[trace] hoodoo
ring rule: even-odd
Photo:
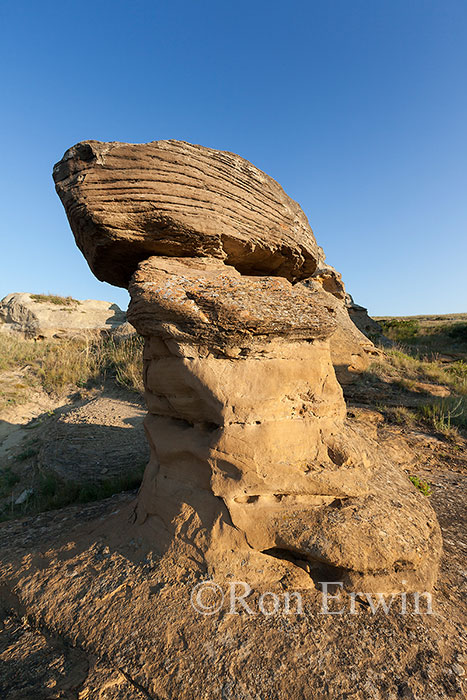
[[[98,279],[129,288],[131,299],[127,318],[145,339],[144,376],[148,414],[145,426],[152,453],[137,500],[136,513],[141,528],[162,549],[172,548],[192,566],[202,565],[221,576],[241,576],[243,580],[271,582],[285,578],[309,585],[324,572],[353,590],[388,592],[430,589],[435,579],[441,550],[440,529],[431,506],[369,436],[346,423],[346,404],[332,364],[349,366],[345,357],[336,363],[335,354],[358,356],[367,341],[354,327],[345,308],[345,291],[338,275],[327,266],[303,211],[274,180],[237,155],[174,141],[163,141],[137,145],[88,141],[71,148],[54,168],[54,178],[78,245]]]

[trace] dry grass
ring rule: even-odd
[[[140,393],[144,393],[143,376],[143,338],[136,335],[116,343],[112,340],[107,348],[107,355],[111,370],[114,374],[116,382],[120,385]]]
[[[416,382],[424,382],[447,386],[458,394],[467,394],[467,363],[461,360],[448,364],[443,364],[434,360],[410,355],[397,348],[393,348],[384,351],[384,358],[370,365],[369,371],[382,379],[389,381],[397,381],[404,388],[412,390]]]
[[[412,401],[415,395],[419,397],[414,407],[401,406],[378,406],[391,422],[411,428],[417,427],[431,430],[449,439],[455,440],[459,435],[459,429],[467,429],[467,363],[461,360],[448,364],[422,357],[410,355],[396,348],[385,351],[381,359],[370,366],[368,372],[380,380],[397,386],[404,392],[412,392]],[[427,398],[422,389],[425,384],[447,387],[452,395],[442,398]]]
[[[415,412],[409,408],[405,406],[397,406],[393,407],[381,407],[381,411],[383,412],[390,422],[409,427],[414,427],[417,422],[417,418]]]
[[[417,409],[417,417],[424,423],[438,432],[449,438],[455,439],[459,434],[458,428],[463,428],[467,427],[467,401],[465,397],[461,396],[457,397],[449,397],[444,399],[423,404]]]
[[[467,400],[463,397],[450,397],[422,403],[416,408],[411,408],[404,406],[387,407],[381,406],[380,409],[389,421],[408,428],[418,427],[430,430],[451,440],[456,440],[459,436],[459,428],[467,428]]]
[[[55,305],[64,306],[73,306],[81,303],[80,301],[75,299],[70,296],[65,297],[51,294],[31,294],[31,299],[37,302],[42,303],[50,303]]]
[[[2,334],[0,338],[0,370],[7,374],[0,393],[0,404],[20,403],[27,399],[29,390],[33,387],[41,388],[47,392],[59,394],[76,387],[83,387],[112,379],[119,385],[138,392],[143,392],[142,371],[142,338],[136,335],[117,341],[111,338],[92,334],[84,338],[55,341],[36,341]]]
[[[423,355],[435,361],[437,355],[446,353],[450,354],[454,353],[465,357],[467,353],[467,314],[455,314],[442,316],[422,316],[414,317],[377,319],[381,326],[386,337],[404,346],[404,351],[408,354]]]

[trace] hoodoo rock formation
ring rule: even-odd
[[[175,256],[207,256],[219,259],[246,275],[271,274],[323,289],[331,306],[337,301],[337,311],[341,318],[331,342],[331,355],[340,383],[346,383],[367,367],[377,350],[350,319],[345,302],[345,290],[339,273],[325,263],[323,250],[317,244],[304,212],[283,190],[277,182],[238,155],[175,141],[161,141],[145,144],[106,143],[87,141],[70,148],[54,169],[56,188],[63,203],[78,246],[98,279],[126,288],[138,264],[152,255]]]
[[[128,286],[131,297],[128,319],[146,339],[144,378],[149,415],[145,426],[152,453],[137,500],[136,512],[141,531],[162,549],[172,548],[192,566],[207,566],[211,574],[268,583],[287,578],[312,587],[314,579],[342,581],[353,590],[388,592],[430,589],[435,579],[441,547],[439,526],[432,508],[371,438],[346,424],[346,405],[332,365],[331,346],[337,333],[345,333],[344,308],[345,290],[338,288],[339,276],[325,272],[324,258],[304,214],[275,181],[238,156],[174,141],[137,145],[89,141],[71,148],[54,170],[54,179],[78,244],[96,276],[113,284]]]
[[[340,274],[332,267],[326,265],[318,268],[311,277],[299,283],[311,291],[320,291],[328,306],[333,308],[336,316],[336,327],[330,338],[330,348],[332,361],[338,381],[343,385],[352,382],[358,374],[366,370],[371,360],[375,359],[380,355],[380,351],[369,338],[370,334],[367,329],[374,330],[371,319],[366,315],[366,309],[359,307],[358,324],[353,320],[353,310],[356,306],[350,296],[346,291]],[[373,321],[374,326],[378,325]]]

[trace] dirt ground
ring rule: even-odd
[[[144,436],[143,421],[146,412],[142,398],[135,393],[109,385],[89,390],[84,389],[59,397],[50,396],[43,391],[35,391],[26,403],[15,405],[2,412],[0,420],[0,515],[5,519],[27,515],[60,504],[59,497],[65,505],[78,486],[86,485],[91,497],[94,487],[97,496],[106,484],[111,492],[126,481],[131,482],[131,474],[141,475],[148,458],[149,450]],[[55,498],[47,499],[47,489]]]
[[[463,684],[467,664],[465,595],[466,581],[465,492],[467,464],[464,439],[459,450],[432,436],[383,424],[372,411],[360,408],[357,420],[371,421],[383,444],[403,461],[406,453],[416,454],[406,469],[431,481],[431,502],[438,515],[444,538],[444,553],[439,580],[433,595],[433,615],[372,614],[363,604],[356,615],[320,616],[319,600],[311,596],[305,620],[279,616],[269,619],[220,616],[194,618],[187,602],[192,586],[204,578],[195,570],[188,572],[171,559],[170,552],[161,555],[143,548],[131,520],[133,493],[121,494],[100,503],[70,507],[2,524],[1,552],[3,580],[0,596],[2,607],[2,628],[0,655],[0,686],[4,700],[24,700],[28,698],[111,699],[162,698],[289,698],[375,700],[403,698],[435,700],[464,697]],[[109,535],[109,529],[124,530],[124,540]]]
[[[438,516],[445,544],[439,579],[433,594],[433,614],[399,614],[398,608],[374,613],[363,600],[358,603],[356,615],[349,612],[345,593],[341,599],[344,615],[322,615],[319,590],[306,592],[305,615],[228,615],[198,616],[190,605],[190,592],[208,573],[188,567],[144,538],[133,521],[134,490],[95,503],[74,504],[62,509],[16,517],[0,524],[0,699],[5,700],[129,700],[138,699],[319,700],[437,700],[464,698],[467,664],[465,491],[467,476],[467,439],[462,431],[448,439],[436,431],[391,423],[380,404],[415,406],[422,395],[367,376],[345,388],[349,420],[363,423],[403,471],[430,483],[430,501]],[[95,447],[107,445],[114,432],[133,434],[144,412],[140,404],[122,395],[91,394],[78,397],[59,407],[36,398],[2,424],[0,453],[15,464],[21,479],[14,487],[16,495],[26,488],[28,472],[53,452],[52,446],[72,431],[82,431],[86,442],[99,434]],[[26,447],[34,430],[43,432],[38,452],[19,462],[15,459]],[[62,461],[58,460],[57,470],[64,469]]]

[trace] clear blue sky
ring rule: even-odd
[[[174,138],[239,153],[278,180],[289,194],[301,204],[329,261],[342,273],[349,292],[374,315],[467,312],[467,0],[235,0],[127,0],[34,1],[2,0],[0,14],[0,41],[3,107],[1,111],[2,163],[0,177],[2,238],[0,296],[13,291],[52,292],[79,297],[108,299],[126,307],[127,292],[96,281],[76,247],[51,179],[52,166],[69,146],[84,139],[138,142]]]

